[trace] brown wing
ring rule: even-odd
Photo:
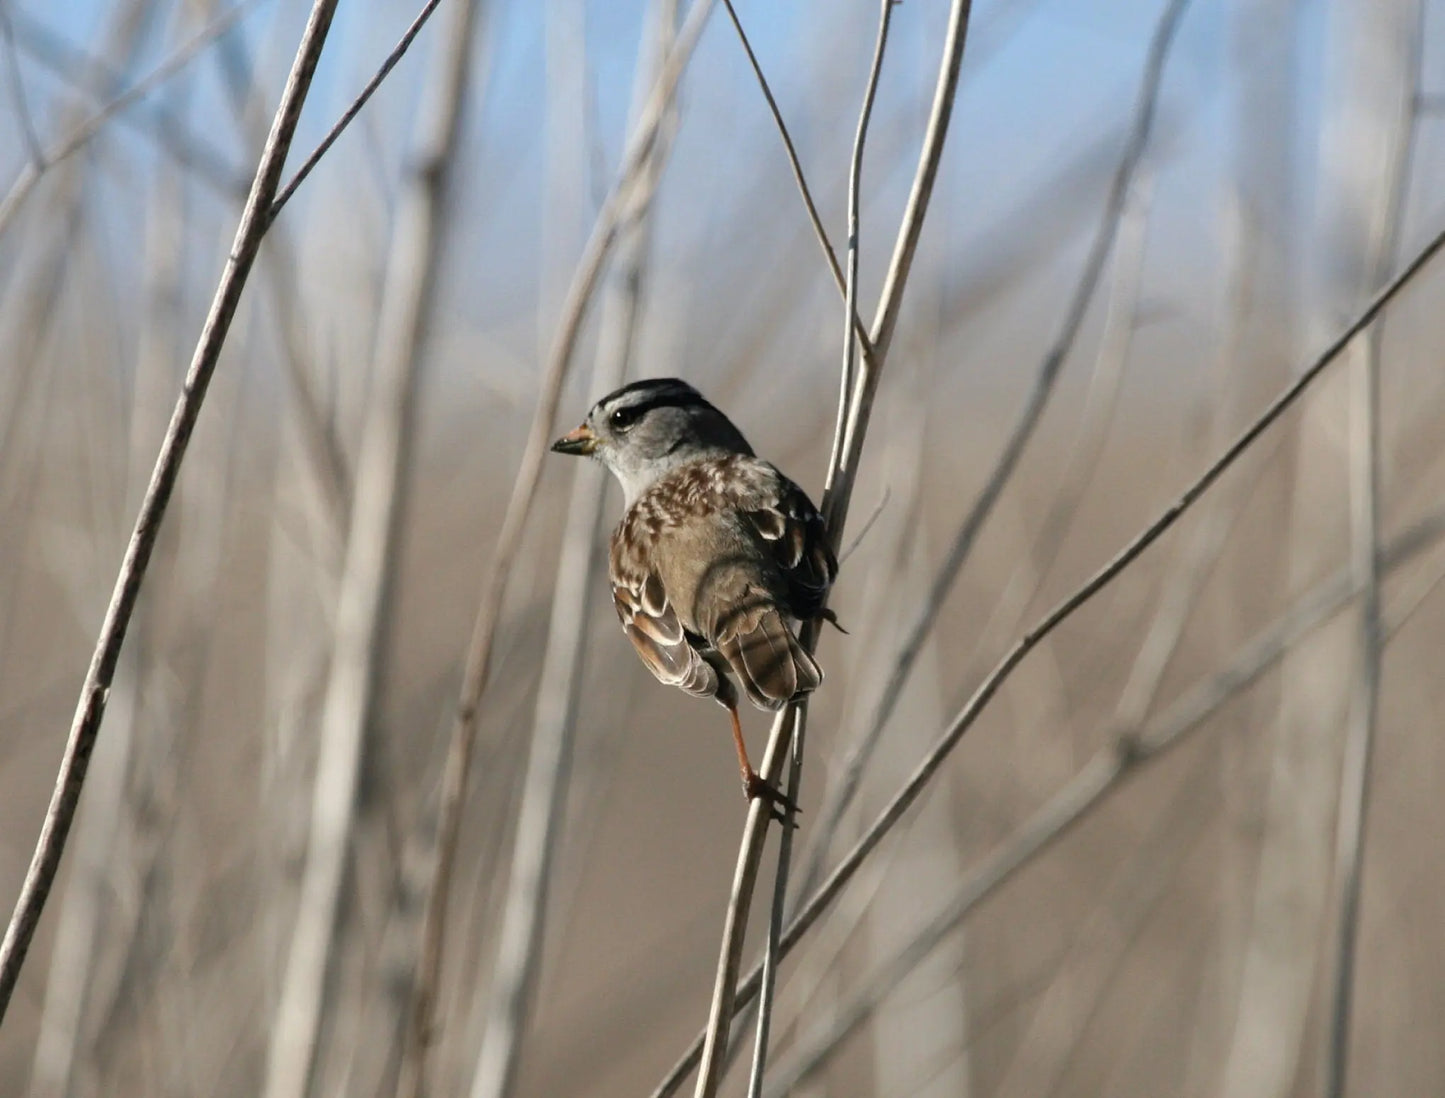
[[[648,668],[661,683],[678,686],[694,695],[708,697],[716,695],[719,688],[718,674],[693,644],[668,600],[660,577],[614,546],[610,570],[614,604],[625,633]]]
[[[758,533],[769,546],[788,583],[790,605],[787,609],[797,618],[806,619],[816,616],[837,573],[837,562],[830,545],[822,516],[803,490],[765,461],[750,458],[751,475],[742,479],[739,494],[740,509],[746,513]]]

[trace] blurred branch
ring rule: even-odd
[[[197,134],[189,130],[161,104],[148,111],[126,111],[117,115],[117,122],[138,128],[179,164],[195,171],[197,178],[240,201],[244,201],[250,181],[229,163],[226,157]],[[102,59],[89,54],[19,9],[9,15],[19,47],[36,61],[62,80],[96,97],[112,98],[124,92],[123,75]]]
[[[1146,56],[1133,125],[1125,146],[1089,253],[1056,339],[1037,369],[1030,394],[979,495],[956,532],[928,593],[921,601],[897,655],[891,675],[863,732],[846,753],[841,775],[820,812],[812,854],[803,880],[802,894],[810,894],[821,873],[828,837],[833,835],[857,791],[863,775],[923,647],[983,527],[1015,471],[1046,408],[1063,365],[1071,351],[1122,226],[1136,172],[1146,151],[1156,115],[1163,73],[1175,35],[1189,0],[1169,0],[1159,19]]]
[[[0,3],[0,38],[4,42],[6,70],[8,74],[13,108],[31,161],[42,170],[44,166],[44,152],[28,103],[16,47],[9,2]]]
[[[553,865],[565,815],[587,630],[596,578],[593,548],[596,534],[603,521],[604,470],[590,463],[581,463],[574,472],[553,592],[552,612],[542,662],[496,963],[490,984],[487,1022],[471,1085],[471,1098],[504,1098],[514,1092],[521,1043],[530,1015],[541,964]],[[662,132],[652,144],[639,173],[633,213],[627,229],[625,268],[604,303],[603,325],[589,391],[604,394],[622,385],[631,355],[645,259],[648,217],[671,150],[671,132]],[[663,0],[655,6],[656,39],[650,62],[640,56],[630,123],[635,126],[646,106],[646,96],[676,32],[676,0]],[[419,1098],[419,1088],[402,1092],[410,1098]],[[417,1028],[430,1021],[417,1018]]]
[[[470,60],[475,0],[454,0],[415,122],[415,148],[404,173],[379,313],[366,419],[361,437],[345,562],[338,594],[334,646],[320,723],[320,739],[304,874],[282,987],[273,1023],[264,1094],[271,1098],[300,1098],[308,1092],[322,1022],[326,984],[353,827],[365,743],[379,666],[387,607],[396,572],[397,538],[412,450],[415,379],[425,344],[436,273],[448,176],[455,157]]]
[[[1444,231],[1437,233],[1392,281],[1380,290],[1366,307],[1292,383],[1276,396],[1244,431],[1180,494],[1170,506],[1080,586],[1019,639],[987,677],[866,832],[795,915],[782,939],[781,948],[785,954],[831,905],[860,866],[913,803],[997,691],[1026,656],[1065,621],[1122,573],[1179,520],[1267,429],[1280,419],[1355,337],[1364,331],[1445,245]],[[671,1094],[701,1056],[702,1034],[653,1095],[658,1098]],[[739,993],[745,1001],[755,994],[761,966],[740,985]]]
[[[297,252],[290,228],[272,218],[260,258],[271,303],[276,315],[283,373],[294,397],[302,461],[303,482],[313,502],[306,510],[331,584],[337,583],[344,563],[351,492],[349,470],[341,446],[307,366],[307,346],[302,312],[305,301],[300,291]],[[245,42],[238,40],[222,43],[217,52],[218,68],[229,103],[243,134],[259,148],[265,138],[264,103],[255,90]]]
[[[845,374],[840,390],[840,416],[820,509],[836,550],[841,538],[876,391],[941,159],[958,83],[972,0],[953,0],[932,105],[913,183],[885,280],[872,335],[873,355],[864,361],[855,381]],[[697,1098],[712,1098],[720,1084],[737,987],[746,924],[771,808],[759,799],[751,805],[741,844],[724,927],[722,944],[696,1090]],[[774,720],[760,773],[774,783],[780,778],[784,753],[806,711],[806,706],[791,706]],[[817,641],[817,622],[806,624],[801,641],[810,651]],[[849,337],[853,334],[852,309],[845,310],[845,327]]]
[[[81,149],[115,116],[176,75],[234,25],[257,0],[240,0],[237,4],[216,18],[143,78],[100,108],[37,158],[31,157],[0,203],[0,235],[4,234],[21,205],[48,169]]]
[[[282,95],[237,232],[145,493],[85,679],[45,821],[0,950],[0,1022],[4,1016],[54,878],[74,816],[126,632],[197,417],[266,226],[265,218],[334,12],[336,0],[315,0]]]
[[[1323,1092],[1327,1098],[1342,1098],[1346,1094],[1363,867],[1385,638],[1381,618],[1380,496],[1382,491],[1380,377],[1385,321],[1380,322],[1355,344],[1351,369],[1351,404],[1349,445],[1352,571],[1363,592],[1358,623],[1357,658],[1341,767],[1336,823],[1332,907],[1336,920]],[[1418,128],[1415,105],[1423,62],[1424,10],[1420,0],[1403,0],[1399,3],[1346,6],[1343,20],[1349,41],[1344,47],[1354,81],[1369,89],[1346,103],[1336,128],[1330,130],[1339,158],[1353,159],[1377,140],[1385,142],[1387,155],[1369,182],[1378,186],[1349,187],[1351,198],[1379,209],[1375,218],[1369,209],[1358,210],[1368,228],[1356,251],[1369,287],[1385,280],[1397,249],[1407,199]],[[1361,13],[1363,27],[1348,17],[1351,10]],[[1380,79],[1381,63],[1390,71]]]
[[[481,701],[486,688],[494,636],[501,602],[534,500],[561,395],[589,303],[615,240],[633,215],[651,151],[671,110],[679,81],[712,9],[713,0],[697,0],[682,24],[626,146],[617,178],[596,218],[565,298],[556,336],[546,363],[522,455],[482,589],[468,646],[441,782],[440,799],[433,829],[426,834],[420,862],[422,905],[417,992],[434,995],[445,949],[445,921]],[[429,1040],[432,1003],[416,1000],[412,1018],[423,1019],[421,1040]]]

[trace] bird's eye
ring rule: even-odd
[[[612,413],[609,419],[610,424],[613,430],[619,433],[624,433],[633,427],[640,418],[641,409],[634,406],[619,408]]]

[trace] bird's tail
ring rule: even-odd
[[[823,680],[823,673],[811,655],[804,649],[777,610],[768,606],[747,623],[751,628],[741,629],[719,642],[718,647],[752,702],[761,708],[775,710],[815,690]]]

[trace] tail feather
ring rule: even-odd
[[[752,702],[761,708],[777,710],[788,702],[811,692],[819,686],[823,676],[820,668],[795,637],[777,610],[768,608],[757,616],[750,629],[737,632],[720,644],[719,648]]]

